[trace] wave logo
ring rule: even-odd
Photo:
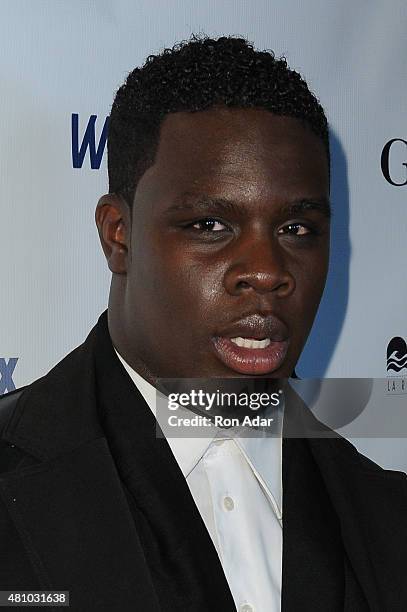
[[[407,346],[406,342],[403,338],[399,337],[395,337],[390,340],[387,349],[387,372],[393,371],[399,374],[405,369],[407,375]]]

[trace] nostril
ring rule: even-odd
[[[251,284],[246,281],[239,281],[237,284],[237,289],[245,289],[250,288]]]

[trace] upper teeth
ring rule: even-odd
[[[262,340],[251,339],[249,338],[235,337],[237,338],[231,338],[231,341],[237,345],[237,346],[242,347],[254,349],[261,349],[266,347],[271,343],[270,338],[266,338]]]

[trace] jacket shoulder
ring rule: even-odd
[[[3,501],[0,505],[0,545],[5,557],[0,564],[0,584],[2,589],[24,589],[31,588],[36,589],[41,587],[34,573],[17,530]],[[5,473],[14,471],[17,469],[31,465],[35,463],[34,459],[13,445],[11,445],[1,438],[3,432],[12,416],[17,405],[26,387],[22,388],[0,396],[0,477]]]
[[[349,440],[343,439],[343,446],[348,455],[350,459],[356,460],[363,470],[373,475],[377,474],[378,476],[383,475],[389,475],[400,476],[407,481],[407,476],[404,471],[398,470],[391,470],[384,468],[368,457],[360,452]]]
[[[406,472],[399,469],[390,469],[384,468],[376,463],[372,460],[366,456],[357,451],[359,456],[360,465],[363,467],[364,471],[372,476],[376,476],[379,477],[384,476],[393,480],[399,481],[400,483],[404,483],[404,488],[407,489],[407,476]]]
[[[93,439],[103,436],[103,430],[99,418],[97,395],[97,374],[95,364],[96,344],[98,329],[97,325],[90,333],[84,343],[74,349],[69,353],[47,373],[24,388],[0,398],[0,471],[4,473],[3,460],[3,449],[7,443],[39,461],[43,461],[54,458],[72,450]],[[107,336],[107,341],[111,342],[106,323],[106,330],[102,329],[101,334]]]
[[[18,402],[24,391],[26,387],[22,387],[21,389],[18,389],[4,395],[0,396],[0,435],[2,434],[16,407]]]
[[[34,458],[14,445],[3,439],[3,433],[6,427],[13,415],[18,403],[26,388],[27,387],[23,387],[0,397],[0,474],[4,474],[15,470],[24,467],[31,465],[36,462]]]

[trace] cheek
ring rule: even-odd
[[[152,308],[164,309],[169,313],[183,312],[182,322],[196,318],[196,313],[201,312],[205,317],[209,317],[212,310],[217,308],[222,294],[224,267],[218,263],[208,262],[208,259],[198,255],[191,249],[186,248],[170,240],[166,241],[161,238],[152,242],[144,241],[134,253],[133,262],[133,276],[135,289],[139,295],[144,295],[144,300],[150,303]]]

